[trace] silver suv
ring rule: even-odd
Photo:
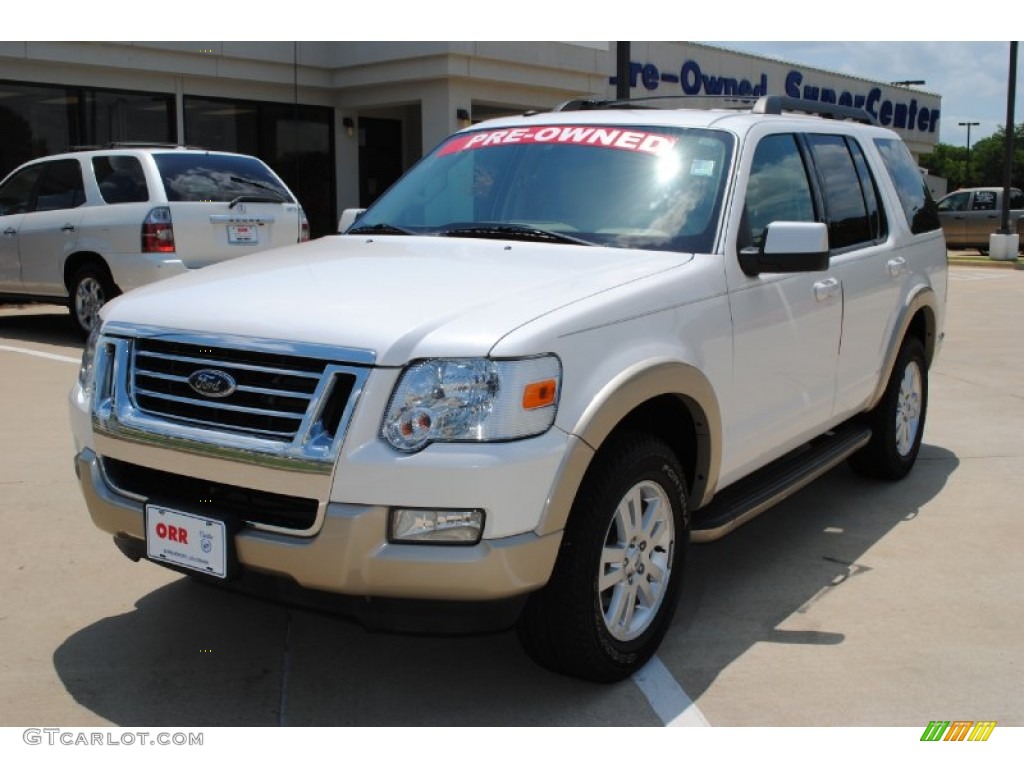
[[[309,239],[309,225],[300,204],[285,184],[263,161],[251,156],[178,147],[113,145],[104,149],[72,152],[33,160],[17,168],[0,183],[0,299],[67,304],[75,327],[85,336],[93,329],[100,306],[120,293],[142,285],[237,256]]]

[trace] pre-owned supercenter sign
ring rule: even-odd
[[[830,77],[822,73],[809,74],[780,63],[777,72],[763,71],[752,77],[734,76],[703,69],[696,60],[686,59],[678,70],[661,69],[653,63],[630,62],[630,88],[642,87],[649,91],[659,91],[663,85],[680,88],[683,95],[690,96],[755,98],[765,95],[782,95],[825,103],[864,109],[884,126],[922,134],[933,134],[938,130],[940,114],[937,96],[927,99],[918,95],[885,93],[881,87],[858,83],[837,85],[840,76]],[[614,85],[617,78],[611,77],[609,82]],[[777,78],[784,71],[780,83]]]

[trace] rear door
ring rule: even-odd
[[[18,236],[23,289],[29,293],[41,295],[62,295],[66,293],[63,271],[66,258],[75,248],[83,215],[83,206],[86,200],[80,161],[76,157],[45,163],[45,171],[37,190],[34,209],[25,215]]]
[[[171,213],[177,255],[188,268],[196,268],[243,255],[299,242],[301,235],[300,208],[295,198],[281,180],[261,161],[253,157],[222,153],[169,152],[153,153]]]
[[[981,248],[988,248],[990,235],[997,231],[1001,214],[1001,204],[1000,197],[995,190],[975,190],[969,209],[965,215],[965,245]]]

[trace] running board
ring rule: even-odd
[[[790,496],[840,463],[868,443],[871,437],[871,430],[863,425],[847,424],[784,456],[717,494],[709,505],[695,512],[691,532],[691,542],[704,543],[718,540],[766,510]]]

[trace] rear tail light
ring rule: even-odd
[[[310,226],[307,218],[303,210],[300,207],[299,212],[300,227],[299,236],[299,242],[304,242],[310,240]]]
[[[166,207],[159,207],[151,210],[143,222],[141,235],[142,251],[150,253],[166,253],[175,251],[174,236],[170,209]]]

